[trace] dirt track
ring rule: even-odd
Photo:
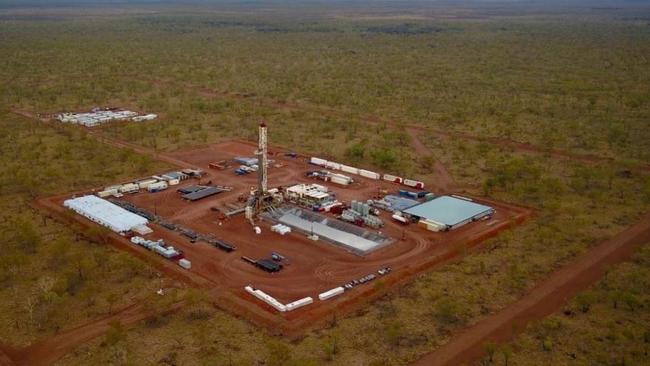
[[[478,136],[463,132],[451,131],[424,127],[419,124],[409,123],[401,126],[377,116],[369,115],[359,117],[361,121],[372,124],[383,123],[392,128],[400,129],[407,128],[409,132],[414,131],[429,133],[442,138],[453,138],[494,144],[520,152],[546,154],[554,158],[567,159],[588,163],[607,162],[616,161],[612,158],[586,153],[573,153],[566,150],[550,148],[504,138]],[[332,116],[348,116],[349,112],[326,106],[299,102],[283,101],[251,94],[223,91],[217,91],[191,84],[187,84],[182,87],[187,91],[194,92],[203,97],[209,98],[251,99],[268,107],[290,111],[311,110],[316,110],[324,114]],[[646,172],[650,172],[650,164],[644,164],[639,168]],[[157,85],[162,85],[170,82],[162,80],[157,80],[152,82]]]
[[[11,357],[10,362],[6,365],[27,366],[41,366],[50,365],[78,346],[106,333],[113,321],[119,321],[122,326],[126,327],[131,326],[156,314],[139,304],[132,304],[111,315],[96,319],[86,324],[70,329],[64,331],[42,341],[37,342],[21,350],[12,351],[9,355]],[[179,302],[174,304],[162,313],[167,314],[179,309],[184,303]],[[0,355],[0,365],[3,365],[3,359]]]
[[[433,167],[436,178],[435,185],[444,191],[450,191],[456,188],[456,183],[453,177],[443,164],[438,159],[434,157],[435,161]],[[419,137],[420,131],[414,128],[407,128],[406,130],[412,138],[412,144],[417,154],[423,156],[431,156],[432,154],[431,150],[423,143]]]
[[[577,259],[554,273],[535,287],[525,296],[516,302],[472,326],[464,329],[453,337],[450,341],[439,349],[426,355],[412,365],[419,366],[453,366],[476,363],[484,354],[484,346],[487,341],[506,342],[525,330],[529,323],[543,318],[560,309],[569,299],[601,278],[606,267],[629,259],[635,249],[650,241],[650,212],[637,223],[612,238],[599,244]]]

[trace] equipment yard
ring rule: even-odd
[[[379,200],[378,192],[406,197],[407,191],[390,176],[391,181],[356,175],[345,185],[330,181],[317,181],[306,173],[319,169],[310,158],[287,154],[280,149],[269,149],[268,192],[303,192],[313,199],[329,196],[334,201],[318,203],[316,210],[296,196],[294,201],[270,207],[258,217],[250,220],[241,208],[259,181],[257,173],[243,174],[236,172],[239,161],[255,152],[256,144],[245,141],[228,141],[197,149],[166,154],[185,164],[183,172],[203,172],[192,179],[172,173],[160,174],[174,186],[160,190],[143,189],[117,194],[137,183],[109,187],[118,199],[110,197],[106,199],[149,218],[150,233],[137,232],[153,246],[161,239],[167,247],[153,248],[133,244],[140,241],[117,235],[111,236],[121,249],[127,244],[142,257],[150,258],[158,263],[162,260],[147,248],[163,256],[166,251],[172,252],[175,259],[184,258],[182,265],[164,264],[167,272],[209,288],[231,304],[217,304],[287,334],[298,334],[315,321],[380,294],[374,283],[381,281],[386,285],[394,285],[434,266],[452,259],[467,249],[522,221],[532,213],[530,209],[482,199],[442,197],[453,200],[471,200],[494,209],[490,213],[453,230],[439,231],[411,218],[394,219],[395,213],[386,209],[378,210],[365,203],[370,199]],[[366,252],[337,243],[337,239],[327,238],[322,230],[301,228],[272,217],[301,210],[312,222],[324,219],[329,230],[353,242],[378,244]],[[381,227],[374,228],[361,222],[344,222],[340,218],[352,209],[378,214],[372,219],[381,223]],[[186,194],[213,186],[219,195],[209,195],[198,201],[187,200]],[[52,209],[63,211],[63,202],[72,196],[67,194],[40,201]],[[434,195],[453,192],[422,192],[403,202],[429,203]],[[208,167],[214,161],[229,162],[228,168],[216,169]],[[153,179],[134,180],[150,187],[156,184]],[[75,219],[88,225],[96,224],[75,214]],[[109,190],[99,188],[100,193],[105,196]],[[233,296],[222,296],[223,289]]]

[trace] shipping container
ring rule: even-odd
[[[181,182],[180,181],[179,179],[170,179],[168,182],[168,183],[170,186],[177,185]]]
[[[350,184],[350,179],[346,179],[342,177],[338,176],[331,176],[330,179],[331,182],[337,184],[343,185],[345,186]]]
[[[326,162],[325,166],[330,169],[339,170],[341,169],[341,164],[334,162],[329,161],[327,162]]]
[[[189,270],[190,268],[191,270],[191,262],[189,260],[185,259],[180,259],[179,262],[178,262],[181,267]]]
[[[409,223],[409,222],[406,218],[402,216],[397,214],[393,214],[392,217],[394,220],[406,225],[410,224]]]
[[[322,293],[320,294],[319,295],[319,299],[322,301],[326,300],[344,293],[344,288],[342,287],[337,287]]]
[[[359,169],[357,168],[341,164],[340,169],[342,171],[348,173],[359,175]]]
[[[301,299],[285,305],[286,309],[286,311],[291,311],[296,309],[313,303],[313,299],[310,297],[306,297]]]
[[[366,170],[360,169],[358,174],[364,177],[376,180],[379,180],[381,176],[380,175],[379,173],[374,172]]]
[[[396,183],[398,184],[402,184],[403,182],[403,178],[396,176],[388,174],[384,174],[383,176],[383,180]]]
[[[315,157],[311,157],[309,162],[314,165],[322,166],[326,166],[326,165],[328,161],[326,160]]]

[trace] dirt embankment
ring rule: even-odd
[[[628,260],[636,249],[642,245],[650,242],[650,212],[637,223],[614,237],[599,244],[577,259],[554,273],[535,287],[526,295],[518,301],[472,326],[464,329],[457,334],[446,344],[439,349],[424,356],[412,365],[431,366],[454,366],[464,364],[475,364],[484,354],[484,346],[487,341],[506,342],[525,330],[527,325],[534,321],[541,319],[560,309],[570,298],[602,278],[606,267]]]

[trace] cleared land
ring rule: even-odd
[[[179,161],[185,166],[203,168],[207,173],[201,181],[226,186],[233,186],[233,190],[195,202],[184,201],[175,189],[196,184],[197,180],[188,180],[163,192],[126,195],[124,199],[169,221],[191,229],[199,233],[211,234],[237,246],[236,252],[226,253],[202,242],[192,243],[179,233],[154,225],[155,232],[144,237],[152,239],[164,238],[166,242],[183,251],[192,264],[190,273],[178,267],[179,277],[198,276],[203,279],[203,287],[221,293],[224,289],[245,302],[264,309],[267,313],[259,317],[260,312],[234,308],[235,313],[245,315],[252,313],[253,320],[268,326],[271,331],[293,336],[302,334],[333,311],[344,313],[369,297],[377,297],[377,288],[371,284],[360,286],[335,299],[315,303],[287,314],[279,315],[276,310],[254,298],[243,290],[244,286],[251,284],[286,303],[308,296],[315,298],[320,293],[388,266],[393,267],[393,272],[380,280],[387,285],[399,283],[421,272],[451,259],[502,231],[522,222],[532,214],[532,210],[489,200],[478,200],[494,207],[497,212],[491,220],[472,223],[450,232],[436,233],[427,231],[415,225],[405,227],[393,221],[386,212],[381,217],[386,225],[380,232],[398,240],[370,254],[362,257],[322,241],[315,242],[298,233],[292,233],[284,236],[271,232],[269,223],[261,221],[262,235],[256,235],[242,214],[223,221],[211,209],[235,202],[241,194],[247,194],[257,181],[256,173],[240,177],[233,173],[233,168],[225,170],[208,169],[208,163],[221,160],[230,160],[238,156],[250,156],[256,146],[250,143],[234,141],[221,143],[198,149],[165,154],[172,158],[164,161]],[[304,173],[315,168],[306,163],[304,159],[284,157],[284,151],[275,149],[271,157],[283,166],[270,168],[269,181],[271,186],[285,186],[290,184],[315,182],[305,177]],[[356,177],[357,182],[348,187],[329,185],[340,201],[371,199],[380,189],[395,192],[400,187],[391,183]],[[269,258],[272,250],[287,256],[291,262],[279,273],[269,274],[243,261],[240,257]],[[60,203],[71,195],[67,194],[41,202],[51,209],[61,212]],[[124,239],[120,239],[135,250],[153,256],[142,248],[137,248]]]

